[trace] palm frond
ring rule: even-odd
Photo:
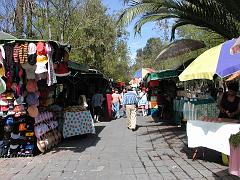
[[[144,14],[148,12],[153,12],[158,11],[156,10],[160,8],[160,6],[156,6],[156,4],[152,3],[138,3],[137,5],[133,6],[130,7],[125,10],[120,16],[118,22],[118,24],[128,24],[136,17],[141,14]]]
[[[140,20],[136,22],[134,28],[136,33],[140,33],[141,31],[142,26],[147,23],[150,22],[158,21],[163,19],[176,18],[178,17],[176,15],[164,14],[158,15],[160,14],[150,14],[152,15],[147,15],[143,16]]]
[[[191,24],[191,22],[184,20],[178,20],[180,21],[176,21],[176,23],[172,26],[171,33],[171,37],[170,41],[174,40],[175,38],[175,33],[176,29],[182,26],[186,25]]]
[[[126,2],[132,3],[132,6],[126,9],[121,15],[119,19],[119,23],[127,24],[131,22],[135,17],[140,16],[140,20],[136,23],[134,28],[136,32],[140,32],[143,25],[151,21],[155,21],[163,19],[176,18],[178,19],[176,23],[172,28],[172,38],[174,38],[174,34],[177,28],[183,25],[187,24],[191,24],[199,27],[203,27],[215,32],[226,38],[230,39],[236,37],[240,35],[240,5],[239,0],[180,0],[139,0],[141,1],[133,0],[126,0]],[[167,9],[164,12],[163,9]]]

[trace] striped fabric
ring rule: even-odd
[[[138,98],[136,94],[137,93],[135,93],[132,91],[128,91],[128,92],[124,94],[123,101],[123,105],[137,105],[138,103]]]
[[[19,62],[19,50],[20,48],[18,43],[16,43],[14,47],[13,54],[14,62],[17,62],[15,63]]]
[[[20,63],[22,64],[26,62],[27,62],[28,58],[28,43],[26,42],[25,44],[21,44],[19,50],[19,55]]]

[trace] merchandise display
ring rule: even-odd
[[[51,148],[60,142],[62,136],[58,130],[58,122],[51,112],[44,110],[43,112],[41,107],[46,107],[54,103],[53,98],[53,91],[50,87],[57,83],[54,65],[64,62],[66,66],[69,60],[63,57],[67,56],[65,50],[57,43],[53,41],[46,42],[42,41],[26,40],[17,40],[1,45],[0,46],[0,120],[0,157],[34,156],[37,148],[42,152]]]
[[[39,114],[35,119],[34,129],[35,135],[37,138],[37,146],[41,152],[46,152],[44,151],[53,147],[58,144],[61,140],[62,135],[61,134],[58,130],[58,121],[54,119],[53,113],[49,112],[42,112],[44,113],[39,113]]]

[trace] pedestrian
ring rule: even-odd
[[[237,95],[239,88],[238,82],[233,82],[227,85],[228,89],[228,91],[222,94],[222,95],[219,106],[220,107],[220,111],[219,118],[236,119],[238,119],[238,117],[240,113],[240,99]]]
[[[94,118],[94,122],[98,122],[96,123],[100,122],[99,119],[100,114],[101,116],[102,108],[102,104],[104,99],[103,96],[99,90],[96,90],[96,91],[92,98],[91,102],[93,109]]]
[[[142,111],[142,116],[146,116],[147,115],[148,107],[148,102],[147,97],[146,88],[142,88],[142,90],[139,94],[139,101],[138,106],[141,107]]]
[[[136,113],[138,102],[138,98],[136,94],[132,89],[130,86],[128,87],[127,88],[127,92],[128,93],[124,94],[123,100],[123,104],[126,109],[127,118],[128,120],[127,119],[128,124],[127,122],[128,129],[132,130],[133,131],[137,130],[136,121]]]
[[[120,112],[119,114],[120,108],[121,96],[118,91],[118,89],[115,89],[113,94],[112,95],[112,105],[113,115],[114,119],[116,119],[120,118]]]
[[[123,88],[123,89],[120,95],[121,95],[121,103],[122,115],[125,119],[126,117],[126,110],[124,106],[123,105],[123,99],[124,95],[127,91],[126,92],[126,88]]]

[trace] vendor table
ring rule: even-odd
[[[200,120],[189,120],[187,123],[187,131],[188,143],[188,147],[193,148],[200,147],[204,147],[215,150],[219,152],[221,152],[227,155],[230,155],[230,148],[229,141],[230,135],[239,132],[240,127],[240,123],[236,123],[236,120],[231,122],[211,122]]]
[[[86,134],[90,133],[94,134],[95,133],[95,129],[93,120],[91,115],[89,111],[81,111],[79,112],[65,112],[64,115],[63,134],[64,139],[65,138],[78,135]]]

